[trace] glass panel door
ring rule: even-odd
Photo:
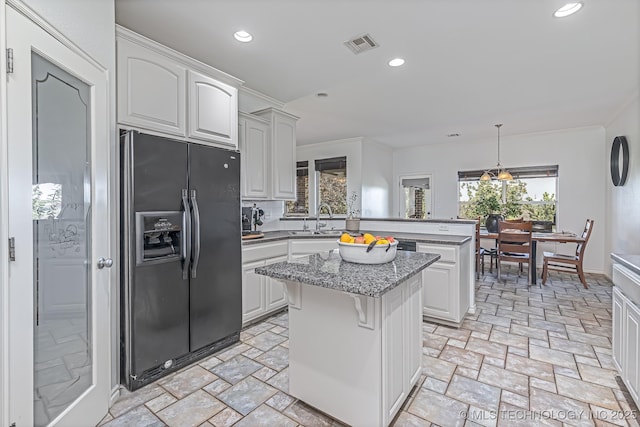
[[[32,189],[34,320],[34,423],[38,426],[46,426],[91,386],[93,359],[92,353],[90,248],[91,244],[90,107],[90,87],[37,54],[32,53],[32,129],[33,185]]]

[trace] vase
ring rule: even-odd
[[[486,219],[485,224],[487,231],[491,233],[497,233],[498,231],[498,222],[503,220],[504,219],[502,215],[498,214],[489,214]]]
[[[347,218],[345,221],[345,228],[347,231],[354,232],[359,232],[360,228],[360,219],[358,218]]]

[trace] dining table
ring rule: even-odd
[[[531,283],[536,285],[537,281],[536,266],[537,244],[539,242],[570,243],[580,244],[585,242],[585,238],[574,233],[570,232],[532,232],[531,255]],[[488,232],[487,230],[480,229],[480,238],[491,239],[495,239],[497,243],[498,233]]]

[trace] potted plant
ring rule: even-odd
[[[345,221],[345,230],[353,232],[359,232],[360,226],[360,219],[358,216],[360,213],[360,209],[357,209],[357,205],[358,195],[354,190],[350,195],[348,199],[348,204],[347,217]]]
[[[501,196],[494,186],[490,183],[484,184],[482,182],[478,189],[475,209],[476,215],[485,218],[485,224],[487,231],[496,233],[498,230],[498,221],[503,219],[503,207],[501,201]]]

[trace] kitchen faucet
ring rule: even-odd
[[[328,209],[329,213],[329,219],[331,220],[333,217],[332,210],[328,203],[322,203],[318,206],[316,214],[316,231],[319,231],[321,227],[326,227],[327,223],[320,223],[320,213],[322,208],[325,207]]]

